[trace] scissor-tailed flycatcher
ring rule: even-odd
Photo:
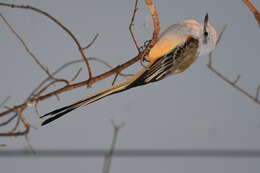
[[[200,55],[205,55],[211,52],[215,47],[217,38],[217,34],[215,30],[208,22],[208,15],[206,15],[203,23],[199,23],[196,21],[191,19],[175,24],[171,26],[162,33],[158,41],[150,51],[146,59],[149,61],[148,68],[144,68],[142,69],[128,80],[124,82],[114,85],[111,87],[79,101],[73,104],[57,109],[42,116],[41,118],[48,116],[51,116],[42,123],[43,126],[78,108],[87,105],[105,97],[131,88],[139,86],[158,81],[172,74],[180,73],[187,69]]]

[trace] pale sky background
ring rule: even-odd
[[[113,119],[119,123],[123,121],[127,124],[120,132],[117,144],[117,149],[125,149],[204,150],[232,149],[241,150],[260,150],[260,106],[253,102],[210,72],[206,67],[207,57],[200,57],[192,67],[184,73],[170,77],[165,80],[108,97],[98,102],[74,111],[67,116],[45,127],[40,127],[40,121],[33,110],[27,110],[26,117],[40,129],[30,131],[30,142],[35,149],[87,149],[108,149],[111,143],[113,129],[109,120]],[[259,42],[260,38],[259,29],[254,18],[241,0],[154,0],[159,13],[162,30],[175,23],[190,18],[201,21],[207,11],[209,13],[210,23],[219,31],[224,24],[229,25],[220,44],[214,54],[214,66],[230,78],[234,78],[241,73],[240,86],[255,95],[255,89],[260,82],[259,75]],[[7,2],[14,2],[33,5],[48,12],[61,21],[76,34],[83,45],[89,43],[97,32],[100,35],[95,44],[87,51],[87,55],[99,57],[115,66],[129,59],[137,54],[129,33],[128,28],[134,5],[134,0],[87,0],[65,0],[61,1],[55,0],[19,0]],[[49,20],[35,12],[23,10],[16,10],[0,6],[0,11],[23,37],[30,48],[40,60],[44,64],[52,71],[59,66],[68,61],[81,59],[74,43],[64,32]],[[234,173],[256,173],[260,171],[259,158],[191,157],[115,157],[112,164],[111,173],[130,172],[168,173],[172,172],[215,173],[223,172]],[[46,76],[26,53],[19,42],[13,36],[5,25],[0,20],[0,71],[1,87],[0,96],[1,100],[11,95],[7,105],[12,106],[21,103],[38,83]],[[22,172],[101,172],[103,157],[44,157],[10,158],[0,157],[1,172],[9,173]],[[92,89],[87,90],[83,88],[60,95],[62,102],[52,98],[39,104],[39,109],[42,114],[59,107],[73,102],[109,85],[112,79],[94,84]],[[148,10],[144,3],[140,1],[134,29],[140,45],[149,38],[153,28]],[[27,146],[25,140],[21,138],[1,138],[0,142],[8,145],[7,149],[23,149]],[[70,68],[61,75],[71,78],[77,71],[79,67],[86,67],[81,64]],[[107,69],[103,66],[93,62],[94,74],[98,74]],[[260,9],[260,0],[254,0],[255,5]],[[84,70],[81,74],[81,79],[86,79]],[[139,67],[135,67],[128,71],[133,73]]]

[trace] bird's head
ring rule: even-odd
[[[209,24],[209,18],[207,13],[204,18],[204,21],[200,24],[199,41],[200,44],[199,49],[199,55],[206,55],[213,51],[215,48],[217,40],[217,33],[215,29]]]

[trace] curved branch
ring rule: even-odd
[[[138,3],[138,0],[135,1],[135,2],[133,14],[131,20],[131,21],[128,28],[129,28],[130,33],[135,46],[139,53],[140,53],[140,48],[137,43],[137,39],[136,41],[134,34],[132,30],[133,25],[134,27],[134,22],[133,24],[135,17],[136,13],[138,9],[137,7]]]
[[[50,19],[59,26],[70,36],[77,46],[81,56],[83,59],[86,65],[88,70],[88,74],[90,79],[92,78],[92,72],[91,67],[84,52],[82,47],[80,43],[74,34],[66,27],[59,21],[55,18],[46,12],[38,8],[28,5],[20,5],[5,3],[0,2],[0,6],[4,6],[12,8],[28,9],[34,11],[43,15],[49,18]]]
[[[62,82],[66,82],[64,83],[68,84],[68,81],[64,79],[59,79],[55,78],[49,73],[48,69],[41,64],[41,63],[28,47],[25,42],[22,38],[14,29],[9,23],[4,16],[0,13],[0,16],[4,22],[8,27],[11,31],[21,43],[26,51],[33,59],[40,68],[52,79],[56,81]]]
[[[258,23],[259,29],[260,27],[260,12],[258,10],[251,1],[252,0],[243,0],[243,1],[247,6],[248,8],[252,13],[255,17],[255,18]]]
[[[145,0],[145,2],[150,11],[153,21],[154,31],[153,30],[153,35],[150,45],[153,46],[157,41],[159,37],[160,29],[160,25],[159,16],[157,10],[154,5],[153,0]]]
[[[213,53],[212,51],[209,55],[209,61],[207,65],[207,66],[211,72],[212,72],[217,76],[219,77],[234,88],[238,90],[238,91],[246,96],[250,99],[254,101],[256,103],[260,105],[260,100],[258,99],[260,87],[258,85],[257,89],[255,97],[243,89],[238,85],[237,85],[239,78],[240,80],[240,75],[238,75],[236,79],[233,81],[228,79],[225,75],[220,72],[215,68],[213,67],[212,62],[212,57]],[[216,46],[218,45],[227,26],[228,25],[225,25],[220,33],[220,34],[217,41]]]

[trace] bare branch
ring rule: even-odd
[[[212,51],[209,55],[209,64],[208,62],[207,66],[209,69],[211,71],[216,75],[229,84],[240,92],[245,95],[256,103],[260,105],[260,101],[258,99],[259,91],[259,87],[257,88],[257,92],[255,97],[253,96],[249,93],[243,89],[238,85],[237,84],[238,80],[240,79],[240,75],[238,75],[235,81],[232,81],[227,78],[224,74],[220,73],[217,69],[213,67],[212,62],[212,56],[213,52]],[[226,28],[226,26],[224,26],[221,33],[220,34],[218,39],[217,44],[218,45],[223,34]]]
[[[120,125],[116,125],[116,124],[112,119],[111,122],[113,126],[114,129],[112,142],[109,152],[105,157],[102,170],[102,173],[109,173],[112,162],[112,158],[114,153],[117,140],[118,136],[119,130],[122,129],[125,124],[123,121]]]
[[[76,80],[80,73],[81,73],[82,69],[83,68],[80,68],[71,80],[72,81]]]
[[[239,74],[235,80],[234,79],[233,85],[236,85],[241,77]]]
[[[54,80],[61,81],[61,82],[65,82],[67,85],[68,83],[69,82],[63,79],[57,79],[52,76],[49,72],[47,68],[45,68],[37,58],[30,50],[23,39],[21,37],[14,29],[9,23],[4,16],[0,13],[0,16],[4,22],[8,27],[11,31],[17,38],[21,43],[26,51],[33,59],[36,63],[48,76]]]
[[[252,0],[243,0],[243,1],[247,6],[248,8],[253,14],[254,15],[260,29],[260,13],[251,1]]]
[[[16,123],[14,127],[8,132],[11,133],[12,133],[16,131],[21,121],[19,118],[19,116],[16,121]],[[17,112],[15,115],[18,116]]]
[[[95,57],[91,57],[87,59],[92,60],[100,63],[106,66],[111,69],[115,68],[114,67],[105,61],[99,58]],[[126,77],[132,76],[132,74],[125,74],[121,72],[118,72],[119,76]]]
[[[223,35],[227,27],[227,24],[225,24],[222,29],[219,35],[217,40],[216,45],[217,46],[222,38]]]
[[[56,81],[52,81],[49,83],[36,93],[34,94],[32,98],[36,98],[40,96],[44,91],[48,89],[48,88],[58,82]],[[58,100],[59,100],[59,99],[58,98]],[[36,102],[36,104],[37,104],[37,103]]]
[[[233,83],[235,82],[233,82],[227,78],[221,73],[214,68],[214,67],[207,65],[210,70],[215,74],[221,78],[223,80],[232,86],[240,92],[245,95],[256,103],[260,105],[260,101],[255,99],[256,98],[249,93],[243,89],[239,86],[235,84]]]
[[[139,0],[136,0],[135,2],[134,9],[130,24],[129,25],[129,30],[135,46],[140,54],[140,51],[141,53],[140,48],[137,43],[136,39],[132,30],[133,25],[134,27],[134,22],[133,24],[135,17],[136,13],[138,9],[137,7],[138,3]]]
[[[24,110],[20,109],[16,112],[16,114],[18,117],[17,122],[15,126],[10,132],[4,133],[0,133],[0,136],[4,137],[17,136],[24,136],[28,134],[30,130],[31,126],[32,127],[24,117],[22,114],[22,111]],[[19,131],[15,132],[17,128],[19,125],[20,121],[22,121],[25,128],[23,131]]]
[[[12,133],[7,132],[9,133],[0,133],[0,136],[4,137],[19,136],[24,136],[29,133],[30,128],[28,127],[26,127],[24,131],[20,131]]]
[[[227,24],[225,24],[220,33],[216,42],[216,45],[217,47],[219,43],[227,27]],[[213,52],[210,52],[209,56],[209,60],[208,65],[211,66],[212,64],[212,56]]]
[[[158,13],[154,5],[153,0],[145,0],[145,2],[149,9],[152,17],[153,18],[153,22],[154,28],[153,35],[152,39],[150,43],[150,46],[153,46],[157,41],[159,37],[160,29],[160,25]]]
[[[1,123],[0,122],[0,126],[4,126],[8,124],[17,117],[17,114],[14,114],[14,115],[5,121]]]
[[[63,29],[73,40],[77,46],[81,56],[83,59],[87,67],[88,71],[89,79],[93,78],[92,77],[92,72],[91,67],[89,63],[82,47],[80,43],[74,34],[66,27],[59,21],[55,18],[46,12],[38,8],[28,5],[20,5],[5,3],[0,2],[0,6],[4,6],[13,8],[28,9],[34,11],[43,15],[47,17]]]
[[[64,64],[56,70],[51,74],[53,76],[57,74],[66,68],[70,66],[75,64],[85,62],[81,59],[79,60],[75,60],[68,62]],[[39,89],[43,87],[43,85],[50,80],[50,77],[49,77],[45,79],[33,90],[33,91],[27,99],[28,100],[32,99],[32,96],[38,95],[36,94],[35,93],[40,90]],[[113,68],[112,66],[105,61],[99,58],[95,57],[91,57],[87,59],[90,61],[95,61],[100,63],[106,66],[111,69]],[[121,73],[118,75],[125,77],[131,76],[131,74],[125,74]],[[47,89],[46,86],[45,88]]]
[[[10,113],[12,112],[16,112],[19,109],[24,109],[29,105],[37,104],[37,103],[42,101],[50,97],[56,96],[64,92],[77,88],[84,86],[85,86],[85,82],[86,83],[92,82],[89,80],[85,81],[74,84],[67,85],[64,87],[58,89],[45,95],[35,98],[34,97],[35,93],[51,78],[47,78],[42,82],[41,82],[39,86],[29,95],[31,96],[27,98],[27,102],[24,103],[9,109],[6,111],[0,113],[0,117]],[[65,68],[73,64],[78,63],[83,61],[81,60],[74,60],[76,61],[69,62],[65,64],[56,70],[52,75],[54,75],[56,74]],[[94,78],[95,82],[101,80],[110,76],[110,74],[107,76],[106,76],[108,72],[106,72]],[[94,58],[89,58],[90,60],[94,60],[98,62],[102,63],[110,67],[112,67],[104,61],[100,59],[96,58],[92,57]],[[115,70],[116,68],[120,69],[122,68],[117,68],[122,66],[117,66],[117,67],[109,71],[110,72]],[[120,75],[127,76],[131,76],[129,75],[121,74],[120,72]],[[115,73],[114,71],[111,75]],[[42,90],[41,93],[43,92]]]
[[[142,55],[141,57],[141,61],[140,61],[142,66],[146,68],[148,68],[142,63],[146,60],[145,57],[150,51],[150,50],[158,40],[160,32],[160,25],[159,18],[157,10],[154,5],[153,0],[144,0],[146,4],[150,11],[151,17],[152,15],[154,29],[152,39],[148,41],[148,43],[146,47],[145,46],[146,54]]]
[[[36,116],[37,114],[39,118],[40,116],[40,112],[38,108],[38,104],[37,102],[34,106],[34,109],[36,113]]]
[[[35,156],[36,153],[29,139],[28,134],[26,134],[25,137],[25,139],[29,148],[29,152],[30,150]]]
[[[4,106],[6,103],[11,97],[9,96],[5,99],[4,100],[1,104],[0,102],[0,108]]]
[[[114,85],[116,81],[119,74],[120,73],[117,73],[114,78],[112,82],[112,85]]]
[[[76,61],[71,61],[67,63],[66,63],[60,67],[54,72],[51,74],[53,76],[57,74],[64,69],[69,66],[74,64],[83,62],[83,60],[74,60]],[[52,78],[48,77],[42,81],[32,92],[26,100],[31,100],[32,98],[39,89],[47,82]]]
[[[100,35],[97,33],[94,37],[93,40],[85,47],[81,49],[85,50],[92,46],[98,37]]]
[[[257,88],[256,92],[255,101],[260,101],[258,100],[259,98],[260,86],[260,84]]]

